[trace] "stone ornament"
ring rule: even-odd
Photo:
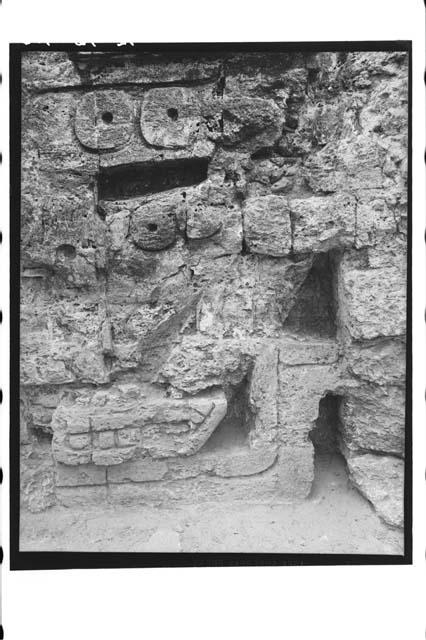
[[[188,147],[195,139],[201,120],[201,107],[197,92],[190,88],[178,87],[169,87],[167,88],[154,88],[146,92],[142,105],[140,123],[142,135],[148,144],[159,147],[174,149]]]
[[[114,91],[98,91],[84,95],[78,104],[75,119],[75,132],[82,145],[93,151],[111,151],[127,144],[131,136],[133,124],[133,108],[132,101],[124,92]]]
[[[164,206],[160,209],[155,201],[140,206],[133,214],[130,228],[133,241],[139,248],[149,251],[157,251],[162,250],[172,245],[176,237],[176,223],[174,209],[173,205]]]

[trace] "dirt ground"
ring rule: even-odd
[[[244,552],[403,554],[403,532],[389,528],[378,517],[369,503],[349,483],[344,462],[340,456],[317,456],[315,479],[310,497],[300,503],[275,505],[241,503],[182,505],[171,508],[136,507],[128,508],[105,506],[81,510],[55,507],[38,514],[26,512],[21,513],[20,547],[22,551],[192,552]]]

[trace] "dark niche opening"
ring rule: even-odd
[[[63,244],[59,246],[58,246],[56,250],[56,256],[59,258],[74,259],[76,256],[76,249],[73,245],[67,244]]]
[[[248,438],[250,429],[250,413],[248,407],[248,394],[249,384],[246,377],[240,384],[236,386],[232,397],[228,402],[228,410],[225,417],[212,434],[203,446],[201,450],[203,452],[227,451],[235,449],[249,446]]]
[[[326,496],[333,494],[341,497],[337,499],[346,499],[352,487],[349,477],[346,460],[341,450],[340,441],[341,424],[340,419],[340,408],[343,401],[342,397],[329,393],[320,400],[318,417],[313,428],[308,434],[314,448],[314,478],[309,497],[314,498],[321,495]]]
[[[340,454],[339,440],[340,424],[340,409],[342,398],[338,396],[329,393],[320,400],[318,417],[315,423],[315,427],[309,432],[309,437],[314,446],[315,453],[320,455],[329,454]]]
[[[334,295],[334,257],[329,253],[320,253],[315,256],[313,264],[306,278],[299,291],[296,301],[286,319],[283,327],[294,333],[325,338],[330,338],[336,336],[336,305]]]
[[[33,424],[29,424],[27,428],[28,433],[34,438],[36,439],[39,444],[44,444],[51,445],[53,437],[53,433],[50,429],[50,427],[46,427],[44,428]]]
[[[98,194],[99,200],[116,200],[127,199],[147,194],[165,191],[174,188],[196,185],[206,180],[209,160],[205,158],[197,158],[178,161],[163,161],[157,164],[150,164],[120,165],[122,166],[101,169],[98,179]]]

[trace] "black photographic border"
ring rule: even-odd
[[[32,44],[10,43],[10,98],[10,429],[10,570],[43,570],[93,568],[202,567],[237,566],[296,566],[363,565],[412,565],[412,530],[413,520],[412,497],[413,479],[412,464],[412,215],[412,41],[385,41],[282,42],[170,43],[137,43],[120,46],[115,43],[86,44],[81,46],[72,43]],[[367,554],[259,553],[173,553],[153,552],[149,553],[73,552],[23,552],[19,550],[20,496],[20,423],[19,402],[20,370],[19,365],[20,343],[20,227],[21,175],[21,56],[25,51],[106,52],[129,53],[128,52],[195,54],[221,53],[225,51],[235,53],[272,52],[292,53],[301,52],[406,51],[409,59],[408,76],[409,95],[408,100],[408,219],[407,238],[406,371],[404,494],[404,555]]]

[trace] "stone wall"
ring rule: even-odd
[[[304,499],[310,492],[314,469],[313,432],[324,397],[331,397],[338,413],[338,441],[353,482],[388,523],[402,526],[405,378],[408,62],[404,52],[300,53],[157,55],[152,54],[27,52],[23,54],[21,261],[22,498],[24,506],[36,511],[52,504],[86,504],[101,500],[138,503],[239,499],[278,501]]]

